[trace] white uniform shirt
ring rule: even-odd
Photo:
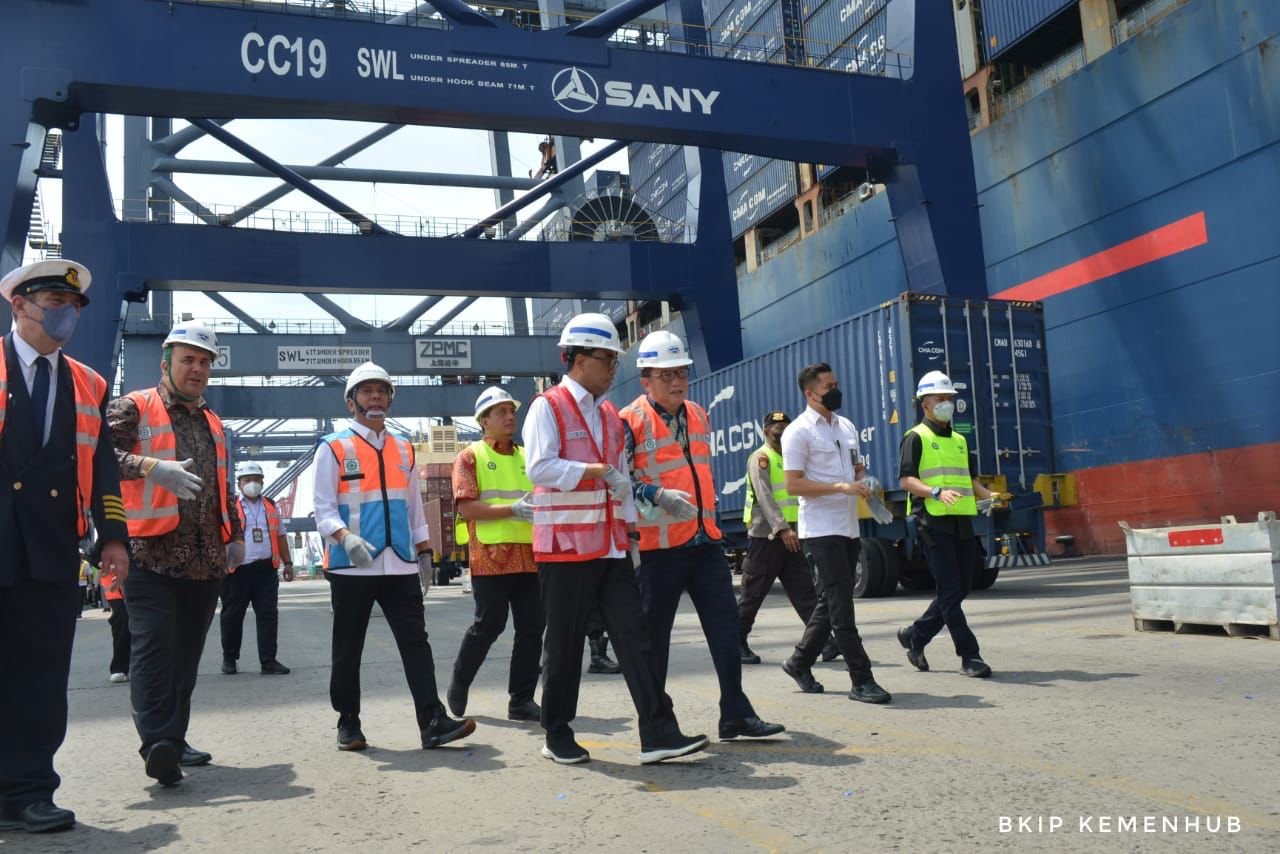
[[[539,396],[530,406],[522,432],[525,454],[527,475],[534,485],[566,491],[573,490],[581,480],[588,464],[561,458],[559,429],[549,403]],[[571,393],[598,448],[602,443],[602,418],[599,407],[605,398],[595,398],[580,384],[566,375],[559,383]],[[623,517],[626,522],[636,522],[637,515],[633,497],[629,491],[622,503]],[[624,447],[620,447],[616,458],[611,463],[621,472],[629,471]],[[606,558],[627,558],[626,553],[612,546]]]
[[[847,418],[834,414],[830,424],[811,407],[807,407],[785,430],[781,439],[784,471],[800,471],[807,479],[822,483],[853,482],[855,478],[855,461],[861,460],[857,429]],[[835,535],[857,538],[859,534],[857,511],[857,497],[837,493],[823,496],[799,496],[798,534],[801,539]]]
[[[325,540],[325,547],[334,542],[332,534],[346,526],[338,512],[337,489],[340,475],[336,458],[327,444],[316,451],[314,477],[314,506],[317,530]],[[408,518],[411,529],[411,542],[415,544],[430,540],[430,534],[422,501],[417,469],[414,465],[408,473]],[[354,567],[327,571],[337,574],[351,575],[418,574],[417,562],[403,561],[389,546],[374,558],[372,567],[364,569]],[[381,451],[388,433],[376,434],[369,428],[353,421],[351,429]]]
[[[22,337],[15,328],[12,336],[15,352],[18,358],[29,396],[33,391],[36,369],[35,359],[41,355],[27,342]],[[45,356],[50,365],[50,386],[44,422],[44,431],[41,437],[41,445],[46,444],[48,440],[58,388],[59,349]]]
[[[264,498],[250,499],[242,495],[240,497],[245,519],[244,529],[245,537],[245,564],[259,560],[270,559],[273,555],[267,516],[267,510]],[[286,521],[281,517],[279,531],[280,535],[286,533]],[[256,542],[252,532],[256,529],[261,529],[261,542]],[[288,553],[281,555],[281,563],[292,563],[291,557]]]

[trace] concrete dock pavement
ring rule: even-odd
[[[0,832],[0,847],[18,851],[472,851],[974,851],[998,848],[1059,851],[1166,850],[1259,851],[1271,847],[1280,829],[1280,734],[1274,709],[1280,697],[1280,644],[1271,641],[1133,631],[1123,562],[1072,561],[1045,568],[1007,570],[993,588],[965,604],[995,678],[980,681],[962,676],[945,632],[927,649],[933,671],[918,673],[907,663],[893,633],[925,607],[924,593],[856,602],[859,626],[892,705],[875,707],[847,701],[848,678],[839,662],[814,667],[828,693],[802,695],[778,666],[800,635],[801,625],[778,586],[762,608],[751,643],[765,663],[744,668],[744,685],[762,717],[787,724],[786,736],[763,742],[715,740],[718,690],[696,616],[686,601],[673,635],[669,689],[684,730],[713,736],[705,754],[656,766],[639,766],[634,714],[621,676],[584,676],[576,730],[593,761],[567,768],[540,758],[541,729],[505,720],[510,630],[496,643],[472,690],[468,712],[480,725],[471,739],[423,752],[394,642],[380,617],[371,622],[363,670],[363,726],[372,747],[363,753],[339,753],[328,695],[330,614],[323,580],[281,585],[280,660],[294,669],[287,677],[258,675],[253,620],[247,617],[240,675],[222,676],[216,617],[202,663],[189,738],[215,758],[169,790],[144,777],[125,686],[108,684],[109,632],[105,616],[86,610],[76,640],[69,733],[55,763],[64,780],[56,801],[79,815],[75,830],[45,837]],[[427,620],[442,695],[473,604],[456,584],[429,592]]]

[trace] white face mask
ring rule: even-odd
[[[250,499],[254,499],[260,496],[263,488],[263,484],[256,481],[249,481],[242,488],[242,494]]]
[[[953,402],[947,401],[942,401],[935,404],[933,408],[933,418],[940,423],[949,423],[953,417],[955,406]]]

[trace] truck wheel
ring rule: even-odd
[[[899,572],[899,582],[904,590],[912,592],[921,592],[933,590],[935,586],[934,580],[926,559],[918,547],[911,558],[905,558],[905,540],[894,550],[898,558]]]
[[[863,540],[863,548],[870,550],[869,558],[879,563],[880,567],[880,585],[872,595],[879,597],[890,596],[896,592],[899,580],[899,564],[896,549],[890,542],[877,538],[869,538]]]
[[[977,549],[977,555],[973,570],[973,581],[972,590],[987,590],[994,584],[998,577],[1000,571],[1000,567],[986,567],[986,560],[987,556],[980,540]]]
[[[858,599],[878,596],[882,585],[884,561],[881,559],[879,551],[873,548],[869,548],[865,540],[860,548],[857,564],[854,570],[853,598]]]

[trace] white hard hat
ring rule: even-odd
[[[498,386],[490,386],[483,391],[477,399],[475,404],[474,417],[479,418],[489,409],[501,403],[512,403],[517,411],[521,405],[506,390]]]
[[[204,350],[217,359],[218,353],[217,338],[215,332],[203,322],[195,321],[183,321],[174,326],[161,345],[166,348],[172,345],[181,344]]]
[[[387,384],[392,399],[395,394],[395,386],[390,376],[385,369],[369,360],[353,370],[348,379],[345,391],[345,396],[350,399],[358,385],[367,381],[381,381]]]
[[[678,336],[666,330],[660,330],[651,333],[644,338],[639,345],[636,364],[637,368],[671,368],[687,366],[692,364],[684,344]]]
[[[558,346],[562,348],[579,347],[591,349],[600,348],[622,354],[623,350],[614,322],[605,315],[597,313],[584,313],[572,317],[562,331]]]
[[[938,394],[955,395],[958,390],[966,388],[964,384],[955,384],[944,372],[935,370],[927,373],[921,378],[918,384],[915,397],[919,399],[930,394]]]
[[[237,477],[240,478],[251,476],[257,476],[261,477],[264,475],[263,470],[260,464],[256,462],[245,462],[240,464]]]
[[[0,279],[0,293],[10,303],[16,290],[21,296],[43,290],[54,290],[74,293],[80,296],[84,304],[88,304],[87,292],[91,282],[91,274],[84,265],[65,259],[34,262],[15,269]]]

